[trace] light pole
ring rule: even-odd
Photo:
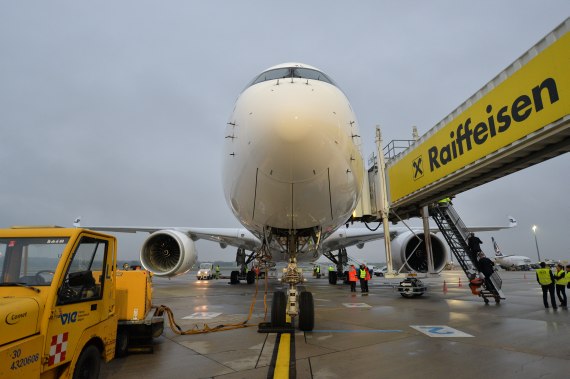
[[[532,228],[534,235],[536,247],[538,258],[539,262],[541,262],[541,259],[538,245],[536,233],[537,226],[535,225],[533,225]]]

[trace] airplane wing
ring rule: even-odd
[[[363,228],[341,228],[322,242],[322,251],[332,251],[352,246],[363,247],[365,243],[384,238],[384,231],[381,229],[374,231]],[[390,233],[391,239],[409,229],[401,228],[391,228]]]
[[[109,232],[132,233],[142,232],[151,233],[164,230],[172,230],[184,233],[194,241],[201,239],[217,242],[223,248],[230,246],[246,249],[251,251],[261,246],[261,242],[251,233],[245,229],[241,228],[202,228],[180,227],[132,227],[110,226],[87,226],[86,228],[93,230]]]
[[[243,228],[203,228],[181,227],[149,227],[95,226],[89,226],[88,229],[110,232],[133,233],[141,232],[152,233],[163,230],[173,230],[181,232],[185,234],[194,241],[201,239],[217,242],[223,248],[232,246],[245,249],[251,251],[261,246],[261,241],[250,232]],[[382,229],[374,231],[364,228],[341,228],[323,241],[321,246],[323,251],[332,251],[352,246],[363,247],[365,243],[384,238],[384,233]],[[517,223],[513,217],[509,217],[509,224],[505,226],[481,226],[467,227],[468,231],[473,232],[494,231],[516,227]],[[410,230],[404,227],[390,227],[391,240],[403,233],[410,232]],[[437,233],[441,231],[437,228],[430,228],[431,233]],[[413,227],[413,232],[420,232],[424,229]]]
[[[365,243],[384,238],[384,232],[381,228],[375,231],[363,228],[341,228],[323,242],[322,247],[323,251],[332,251],[352,246],[363,247]],[[517,227],[517,222],[513,217],[509,216],[509,224],[502,226],[468,226],[467,229],[470,232],[476,232],[493,231]],[[404,233],[419,233],[423,232],[423,228],[419,227],[413,227],[410,229],[403,227],[390,227],[390,236],[391,240]],[[440,232],[439,228],[430,228],[430,232],[435,234]]]
[[[467,226],[466,229],[469,232],[484,232],[501,230],[513,228],[517,226],[517,222],[515,218],[511,216],[508,216],[508,224],[503,226]],[[431,233],[437,233],[441,231],[437,228],[430,228]]]

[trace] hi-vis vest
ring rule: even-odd
[[[366,277],[366,271],[363,269],[359,269],[359,278],[361,279],[365,279]]]
[[[539,268],[541,269],[536,269],[536,272],[538,276],[539,283],[542,285],[548,285],[552,283],[552,280],[550,276],[551,272],[549,268]]]
[[[563,276],[559,279],[555,280],[556,284],[557,285],[561,285],[565,286],[568,282],[568,273],[567,275],[564,269],[556,272],[556,276],[559,276],[562,272]]]
[[[351,268],[349,271],[348,276],[349,274],[349,281],[357,282],[357,273],[355,268]]]

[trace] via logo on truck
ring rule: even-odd
[[[60,319],[63,326],[64,325],[68,323],[75,323],[77,320],[77,311],[73,311],[75,312],[63,313],[60,315]]]

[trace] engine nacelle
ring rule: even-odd
[[[144,268],[161,277],[170,277],[183,274],[189,271],[197,259],[197,254],[194,242],[185,234],[181,232],[173,230],[160,230],[151,234],[145,241],[142,246],[140,256],[141,262]]]
[[[415,234],[421,239],[421,241],[411,232],[406,232],[397,236],[392,242],[392,256],[394,269],[399,270],[404,264],[404,268],[400,272],[409,272],[428,273],[427,253],[425,249],[424,234],[423,232]],[[442,271],[447,263],[448,253],[447,244],[440,238],[430,233],[432,247],[434,266],[434,270],[437,274]],[[419,242],[418,248],[414,251]]]

